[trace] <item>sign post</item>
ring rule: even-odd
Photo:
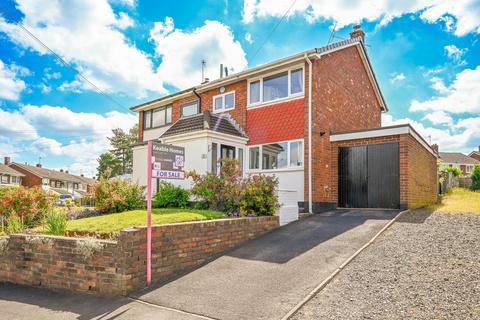
[[[146,283],[148,287],[151,283],[151,266],[152,244],[152,179],[169,179],[184,180],[184,173],[185,151],[183,147],[176,146],[157,143],[158,142],[148,141],[147,162],[147,240]]]

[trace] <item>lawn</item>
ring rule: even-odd
[[[75,220],[70,220],[67,225],[67,231],[84,231],[104,233],[113,233],[132,226],[145,226],[147,221],[147,214],[146,210],[134,210],[120,213],[111,214],[95,217],[86,218]],[[204,210],[182,209],[153,209],[152,214],[152,224],[156,225],[180,222],[217,219],[225,217],[224,213],[220,212]]]
[[[475,213],[480,214],[480,192],[478,191],[474,192],[467,189],[461,188],[454,188],[449,190],[443,198],[441,204],[434,207],[436,211],[456,213]]]

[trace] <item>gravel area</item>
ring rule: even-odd
[[[294,315],[294,319],[480,319],[480,215],[464,214],[431,213],[424,209],[406,213],[372,244],[358,256],[328,285]]]

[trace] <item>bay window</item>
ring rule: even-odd
[[[303,68],[299,68],[297,69],[288,70],[277,74],[261,78],[261,79],[249,82],[249,105],[252,105],[279,100],[303,94],[304,90],[304,75]]]
[[[297,141],[290,141],[267,144],[251,147],[249,149],[249,169],[254,170],[262,169],[263,170],[270,170],[298,168],[303,166],[303,142],[299,140]]]

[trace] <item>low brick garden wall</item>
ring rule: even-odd
[[[116,241],[34,235],[13,235],[6,237],[0,237],[0,281],[80,292],[91,292],[109,296],[124,295],[144,287],[146,279],[145,271],[146,265],[146,227],[128,229],[121,231]],[[274,229],[279,226],[278,217],[264,217],[229,219],[180,223],[155,226],[152,229],[152,282],[164,281],[176,275],[201,265],[218,254],[232,248],[245,241],[250,240]]]

